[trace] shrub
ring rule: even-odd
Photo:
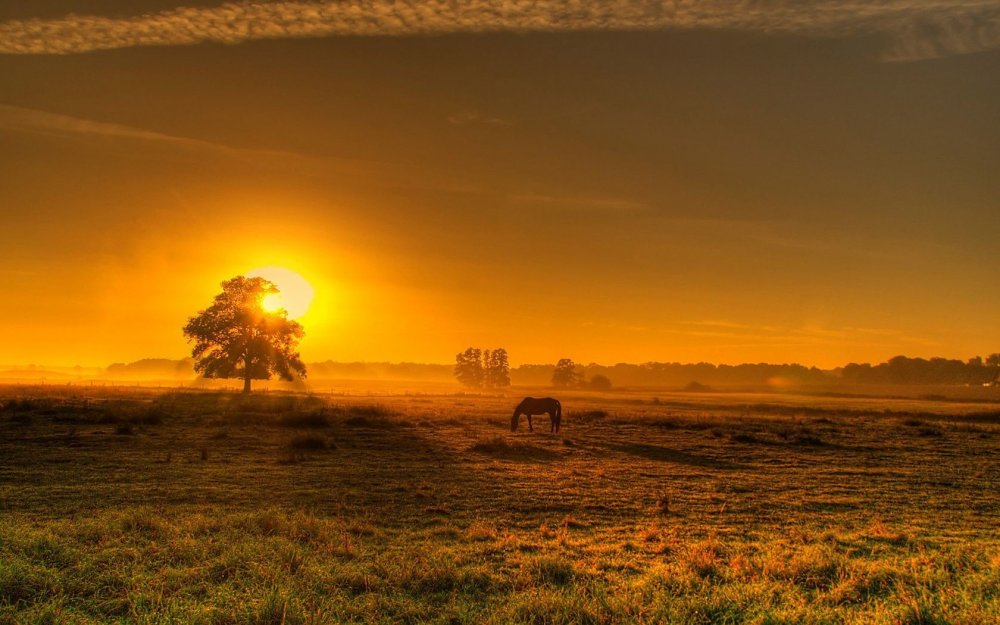
[[[612,387],[612,381],[606,376],[597,374],[589,380],[588,385],[590,389],[599,391],[610,390]]]
[[[684,392],[710,392],[712,389],[708,386],[700,383],[696,381],[692,381],[686,385],[681,389]]]

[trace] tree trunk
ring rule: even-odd
[[[244,378],[244,384],[243,393],[248,394],[251,392],[251,377],[249,373],[247,373]]]

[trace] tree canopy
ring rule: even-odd
[[[195,370],[207,378],[240,378],[244,380],[243,392],[250,392],[252,380],[270,379],[274,374],[287,381],[306,376],[306,369],[297,351],[298,342],[305,335],[301,324],[287,318],[287,312],[281,309],[271,312],[264,311],[261,304],[266,296],[278,293],[277,287],[269,281],[258,277],[250,278],[238,276],[222,283],[222,292],[215,296],[213,304],[189,319],[183,330],[189,342],[194,341],[192,355],[195,360]]]
[[[571,387],[579,385],[582,379],[582,375],[577,370],[577,366],[572,359],[566,358],[562,358],[557,363],[552,375],[552,385],[559,387]]]
[[[510,386],[510,369],[507,351],[503,347],[492,350],[471,347],[456,355],[456,363],[454,369],[454,375],[461,384],[474,388],[498,388]]]
[[[481,387],[484,379],[484,370],[482,362],[482,349],[471,347],[456,355],[456,363],[454,369],[454,374],[460,383],[469,387]]]

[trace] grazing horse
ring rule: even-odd
[[[532,421],[532,416],[541,414],[548,413],[551,423],[550,432],[558,432],[560,427],[561,417],[561,405],[559,401],[551,397],[541,398],[525,397],[518,405],[515,409],[511,421],[511,431],[516,431],[519,423],[519,419],[522,414],[526,416],[529,424],[529,430],[533,432]]]

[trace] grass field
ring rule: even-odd
[[[535,432],[509,432],[510,413],[519,396],[399,395],[379,398],[95,388],[0,386],[0,623],[605,623],[721,623],[1000,624],[1000,404],[728,394],[564,396],[563,432],[549,435],[547,417],[535,418]]]

